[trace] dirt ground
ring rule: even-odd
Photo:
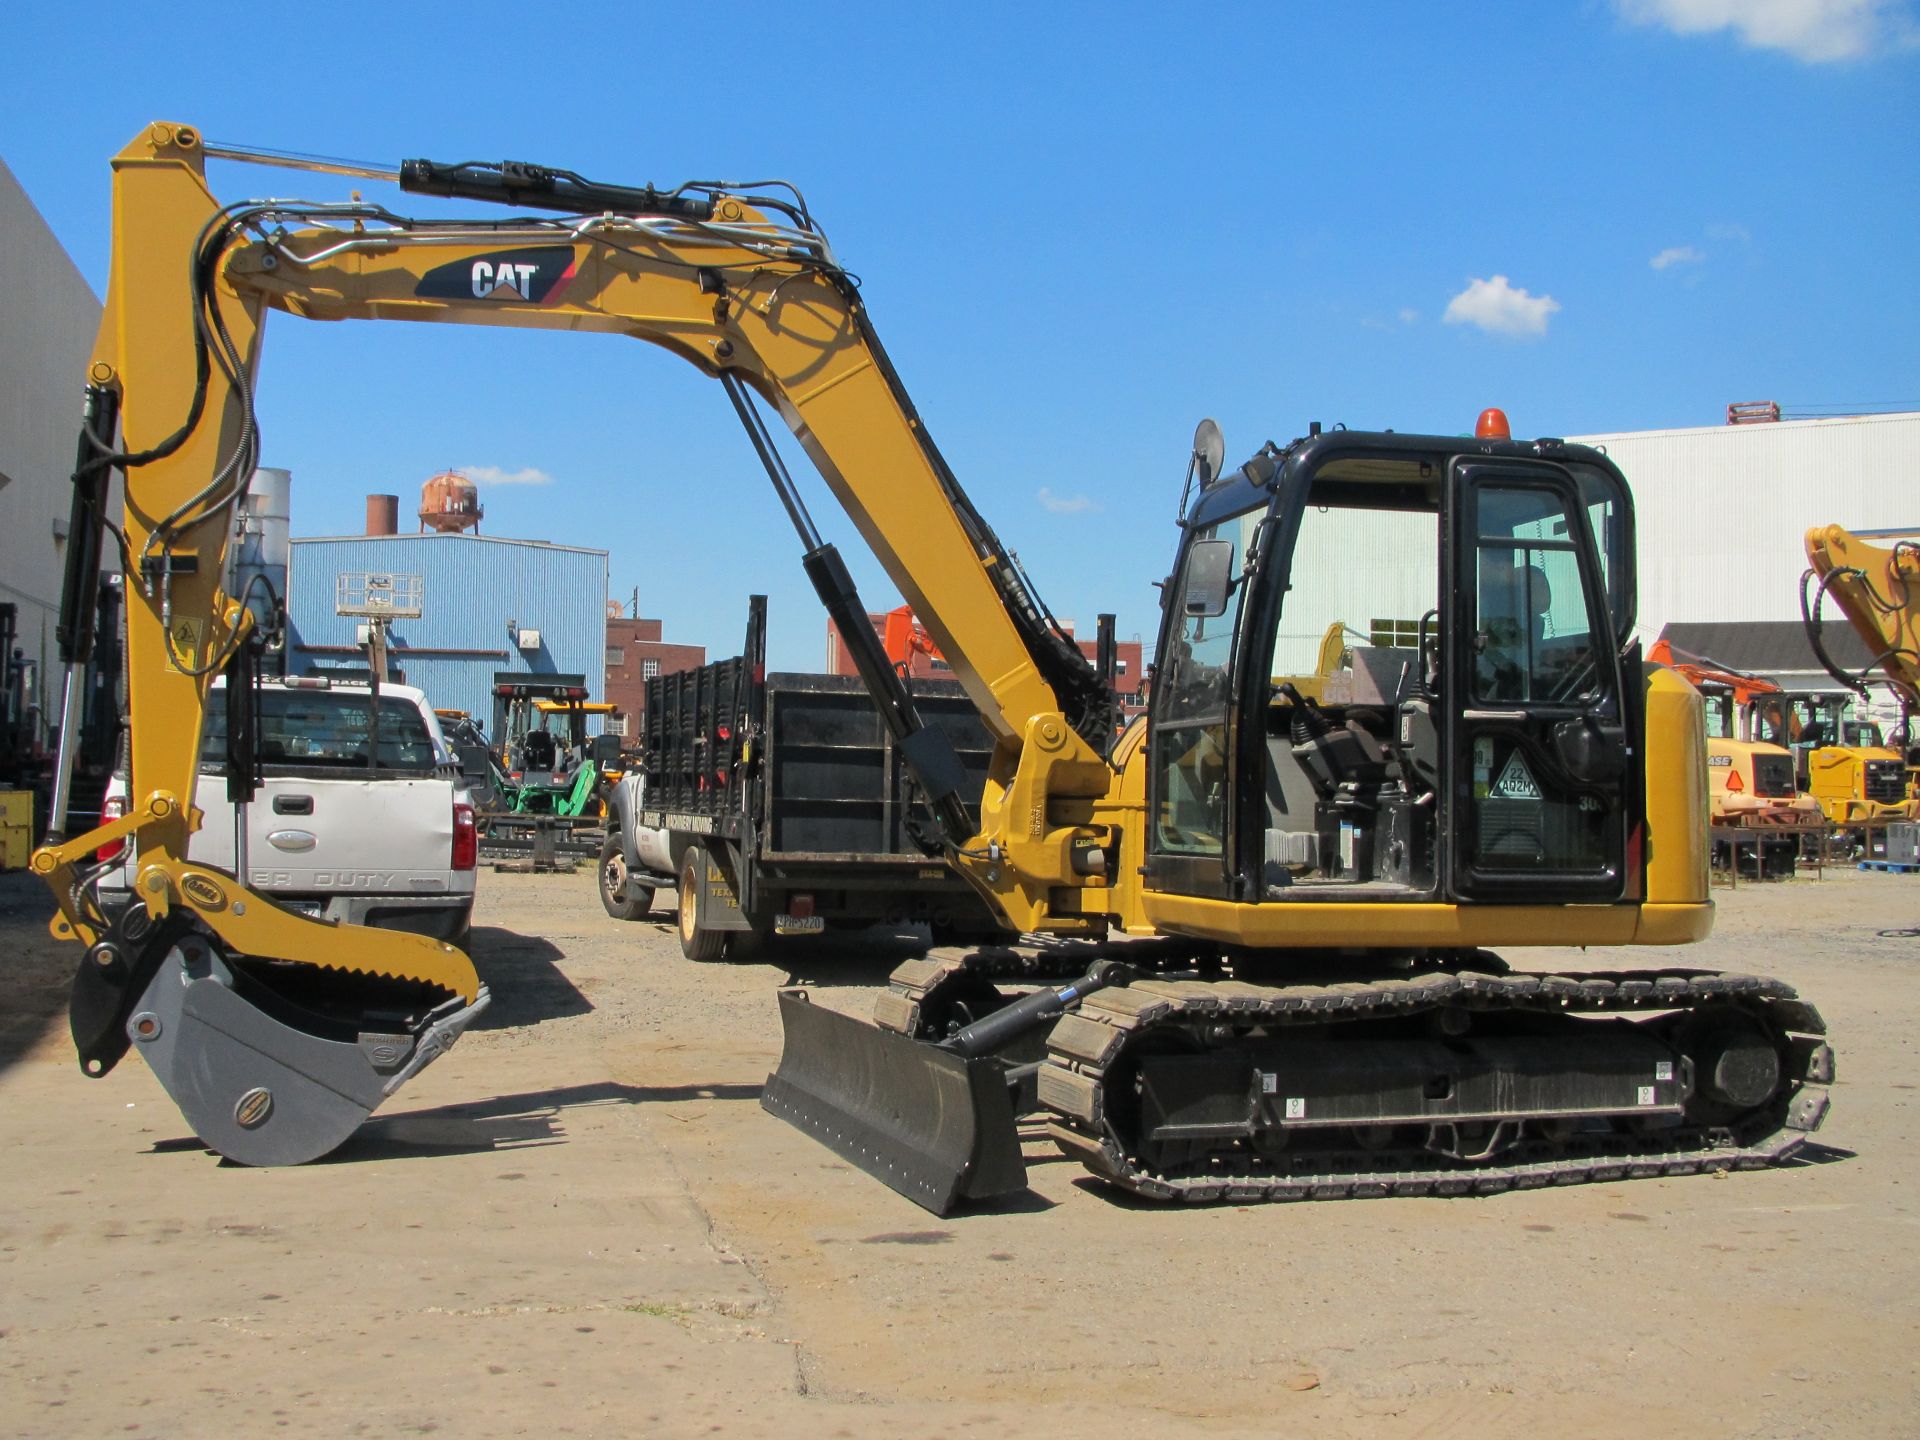
[[[1823,1008],[1840,1058],[1833,1113],[1806,1163],[1758,1174],[1623,1183],[1489,1197],[1178,1210],[1131,1203],[1030,1142],[1032,1198],[988,1213],[935,1220],[760,1110],[757,1094],[780,1049],[773,987],[790,979],[855,1010],[906,950],[900,943],[793,942],[769,964],[698,966],[681,959],[665,914],[635,925],[606,919],[587,874],[483,877],[475,958],[496,999],[489,1016],[327,1161],[292,1171],[243,1170],[206,1153],[137,1058],[96,1082],[78,1073],[64,1030],[64,992],[78,952],[46,938],[44,895],[24,874],[0,878],[0,1431],[31,1436],[266,1434],[1092,1436],[1145,1427],[1164,1436],[1888,1436],[1920,1434],[1920,1218],[1915,1056],[1920,970],[1920,878],[1857,872],[1721,892],[1719,927],[1685,962],[1779,973]],[[1539,951],[1538,968],[1577,967],[1577,955]]]

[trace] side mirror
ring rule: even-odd
[[[1202,540],[1194,543],[1190,549],[1186,566],[1182,609],[1186,616],[1194,618],[1215,618],[1225,613],[1231,586],[1230,571],[1234,548],[1232,542],[1225,540]]]
[[[1219,477],[1224,456],[1224,439],[1218,423],[1207,417],[1197,425],[1192,448],[1193,464],[1203,492]]]

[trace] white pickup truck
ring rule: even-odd
[[[247,808],[246,883],[283,906],[322,918],[429,935],[465,947],[476,886],[477,844],[472,803],[425,693],[415,687],[383,683],[380,696],[377,768],[370,765],[370,687],[305,677],[263,684],[258,741],[264,782]],[[194,802],[204,819],[189,841],[189,856],[199,862],[235,873],[235,808],[227,801],[225,707],[218,690],[208,709]],[[107,791],[107,814],[124,814],[126,778],[117,774]],[[132,887],[131,854],[101,889]]]

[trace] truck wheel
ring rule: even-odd
[[[683,954],[689,959],[701,962],[718,961],[726,948],[727,933],[710,929],[704,922],[708,859],[705,850],[697,844],[687,846],[680,867],[677,897],[677,928]]]
[[[625,860],[623,842],[618,832],[607,835],[601,849],[598,869],[600,897],[608,916],[623,921],[638,921],[651,911],[654,897],[653,888],[632,886]]]

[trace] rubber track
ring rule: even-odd
[[[1683,1131],[1688,1140],[1608,1136],[1603,1148],[1590,1137],[1567,1143],[1593,1147],[1585,1155],[1544,1140],[1526,1141],[1507,1153],[1509,1163],[1432,1165],[1425,1151],[1380,1152],[1366,1169],[1317,1173],[1283,1171],[1170,1178],[1148,1173],[1123,1154],[1102,1120],[1104,1074],[1132,1038],[1151,1027],[1206,1019],[1236,1025],[1301,1023],[1405,1015],[1439,1006],[1580,1014],[1658,1013],[1732,999],[1754,1007],[1784,1034],[1820,1037],[1826,1028],[1817,1011],[1778,980],[1719,972],[1614,972],[1573,976],[1461,971],[1364,982],[1262,986],[1233,981],[1143,981],[1092,995],[1055,1026],[1037,1092],[1050,1114],[1049,1132],[1064,1152],[1104,1179],[1152,1199],[1192,1203],[1308,1200],[1499,1193],[1508,1190],[1763,1167],[1787,1160],[1826,1116],[1832,1052],[1812,1039],[1793,1044],[1798,1073],[1785,1076],[1786,1104],[1778,1097],[1737,1130]]]

